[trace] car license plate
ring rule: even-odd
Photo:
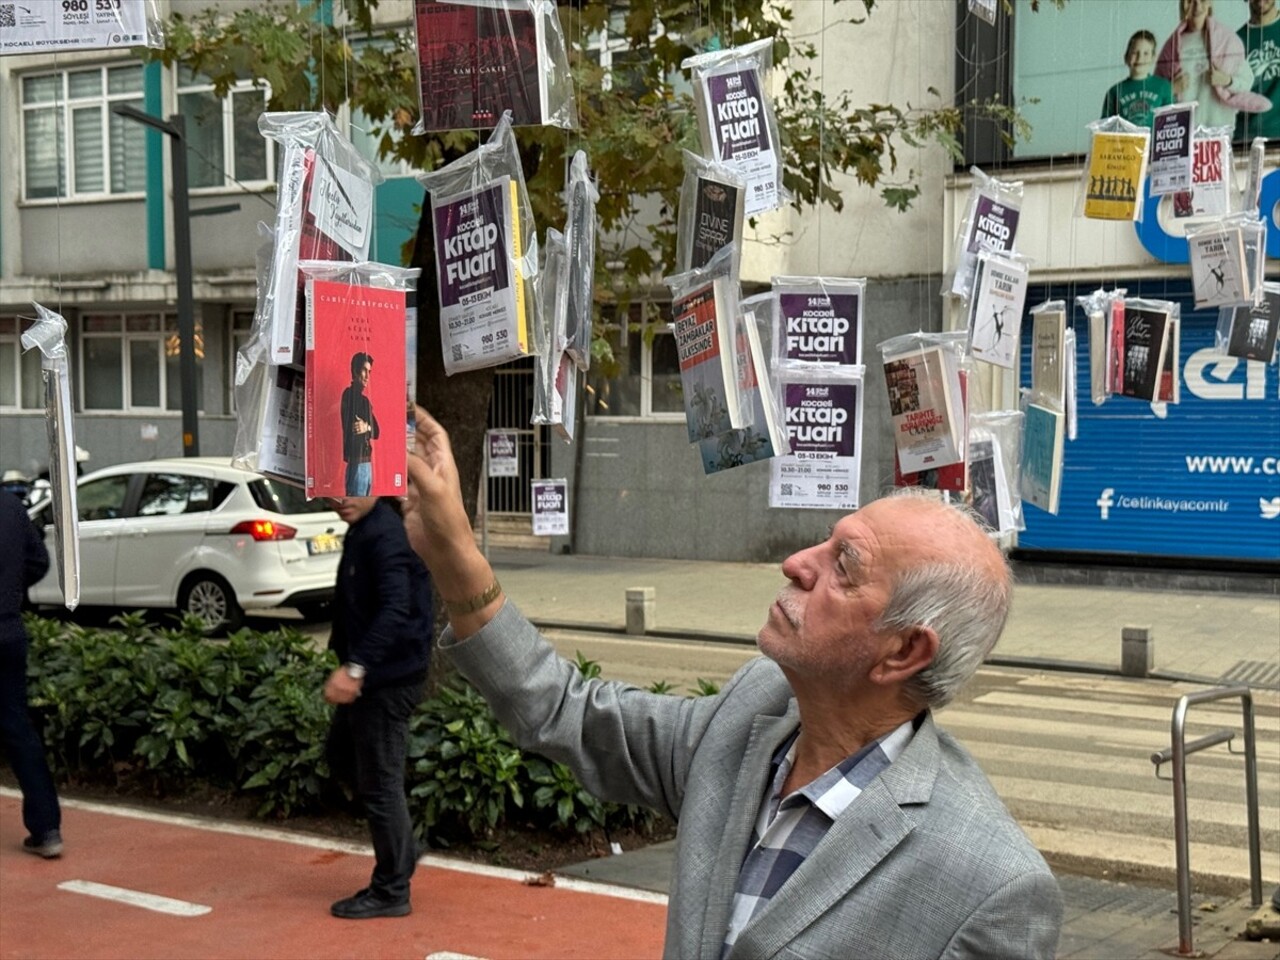
[[[335,535],[326,533],[318,535],[309,540],[308,545],[309,555],[315,555],[340,551],[342,542],[340,537]]]

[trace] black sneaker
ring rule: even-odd
[[[366,887],[350,897],[337,901],[331,905],[331,915],[344,919],[365,919],[383,917],[400,917],[409,915],[412,909],[409,900],[397,901],[384,899]]]
[[[25,838],[23,842],[23,850],[46,859],[60,858],[63,848],[63,842],[59,831],[49,831],[39,839],[33,835]]]

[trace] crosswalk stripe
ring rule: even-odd
[[[1167,728],[1172,718],[1172,707],[1159,704],[1146,705],[1109,702],[1080,698],[1057,697],[1049,698],[1043,695],[1001,691],[993,691],[975,697],[971,703],[994,707],[1023,707],[1116,718],[1149,720],[1163,723]],[[1238,707],[1234,710],[1211,710],[1198,703],[1188,711],[1186,723],[1228,726],[1240,729],[1242,725],[1242,710]],[[1275,717],[1261,717],[1255,712],[1255,730],[1259,733],[1280,734],[1280,721]]]
[[[201,916],[212,912],[212,907],[153,894],[86,880],[69,880],[58,884],[57,889],[91,896],[174,916],[187,917]]]

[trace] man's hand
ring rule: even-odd
[[[368,422],[358,417],[354,418],[354,432],[358,435],[370,432],[371,428]]]
[[[363,684],[363,680],[357,680],[351,677],[342,666],[332,672],[325,684],[323,694],[324,698],[329,704],[344,705],[352,703],[359,697]]]

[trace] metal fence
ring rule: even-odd
[[[487,502],[491,518],[516,523],[532,523],[531,481],[545,477],[545,465],[549,463],[548,432],[544,427],[531,426],[529,422],[533,407],[534,385],[534,357],[525,357],[496,368],[488,422],[489,429],[502,429],[517,434],[519,476],[487,478]]]

